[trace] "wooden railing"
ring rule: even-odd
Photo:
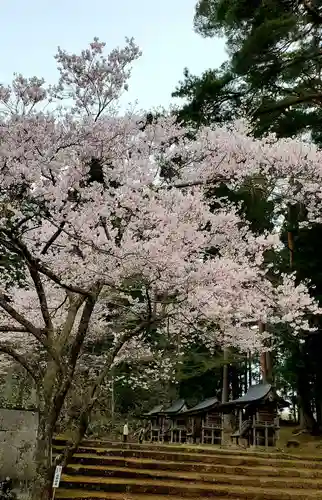
[[[248,420],[244,420],[242,423],[240,430],[240,436],[242,436],[247,430],[251,425],[251,421],[249,418]]]

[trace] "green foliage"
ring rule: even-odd
[[[205,125],[210,125],[215,122],[222,123],[229,121],[237,116],[242,116],[243,108],[243,103],[244,87],[236,83],[234,74],[229,71],[211,70],[206,71],[201,78],[192,75],[187,68],[184,71],[184,81],[180,82],[176,90],[172,95],[173,97],[186,99],[187,101],[179,111],[178,116],[179,121],[198,126]]]
[[[272,130],[282,137],[288,137],[296,134],[310,131],[314,140],[321,144],[322,103],[321,82],[322,58],[321,46],[322,6],[320,1],[300,2],[292,0],[201,0],[197,3],[195,19],[195,29],[204,36],[226,36],[229,61],[216,70],[208,70],[200,77],[195,77],[185,71],[185,80],[175,92],[174,96],[186,98],[188,102],[183,107],[179,115],[184,118],[191,111],[191,118],[197,124],[219,122],[246,114],[254,124],[254,135],[262,135]]]
[[[293,0],[199,0],[196,8],[195,28],[203,37],[225,36],[229,60],[216,70],[209,69],[200,77],[192,76],[186,68],[183,81],[172,95],[184,99],[184,103],[178,113],[178,119],[198,127],[203,124],[211,126],[245,116],[253,123],[252,135],[261,136],[274,131],[278,137],[289,137],[308,132],[316,143],[322,144],[322,50],[322,3],[318,0],[300,2]],[[287,327],[281,325],[274,330],[276,363],[274,368],[277,386],[287,394],[298,392],[304,402],[304,412],[309,413],[316,409],[317,422],[322,423],[322,417],[318,409],[322,400],[322,373],[319,353],[322,347],[321,319],[312,318],[318,329],[317,333],[296,339]],[[296,271],[298,280],[309,280],[312,294],[322,303],[322,260],[319,243],[322,236],[321,226],[317,224],[307,228],[300,227],[306,216],[301,207],[295,207],[287,214],[283,206],[278,211],[285,223],[280,232],[285,245],[284,250],[278,254],[270,253],[265,256],[273,265],[271,278],[277,282],[280,272]],[[259,233],[276,225],[276,207],[270,197],[270,188],[261,180],[250,179],[239,191],[233,193],[225,185],[208,192],[209,199],[217,192],[240,205],[240,212],[250,223],[253,230]],[[288,232],[292,236],[294,247],[291,264],[288,244]]]

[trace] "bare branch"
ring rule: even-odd
[[[0,241],[7,248],[12,251],[14,251],[25,258],[26,262],[35,267],[39,272],[43,274],[49,278],[55,283],[67,290],[71,292],[77,293],[82,295],[89,296],[91,292],[88,291],[76,286],[68,285],[62,282],[58,276],[31,255],[26,245],[18,239],[14,237],[10,231],[2,229],[2,232],[8,237],[11,242],[7,242],[3,240]]]
[[[38,261],[37,262],[37,268],[41,273],[45,275],[52,280],[52,281],[60,286],[66,290],[71,292],[86,296],[87,297],[91,295],[91,292],[80,287],[75,286],[66,284],[61,281],[59,277],[55,275],[52,271]]]
[[[60,333],[58,343],[59,349],[63,349],[69,337],[71,331],[74,325],[77,314],[80,308],[83,304],[85,300],[85,296],[78,296],[78,299],[76,301],[70,298],[70,306],[68,309],[67,318],[66,318],[62,332]]]
[[[42,314],[47,330],[48,334],[53,334],[54,329],[51,317],[49,312],[46,295],[38,270],[34,266],[33,264],[28,265],[30,274],[35,286],[35,287],[39,301]]]
[[[152,318],[153,313],[152,308],[151,299],[149,293],[148,287],[147,286],[145,287],[147,302],[147,307],[149,320],[153,319]]]
[[[112,239],[111,238],[108,230],[106,221],[106,217],[101,217],[100,219],[106,238],[108,241]]]
[[[40,343],[46,350],[50,355],[62,372],[63,372],[63,368],[60,360],[55,349],[51,345],[47,338],[43,334],[44,330],[35,326],[15,309],[9,303],[5,295],[0,293],[0,306],[16,321],[25,328],[27,332],[31,333]]]
[[[0,325],[0,332],[15,332],[28,333],[28,331],[24,326],[20,327],[9,325]]]
[[[77,448],[86,430],[89,418],[95,404],[97,392],[110,370],[114,360],[125,343],[138,335],[147,328],[165,318],[157,318],[151,324],[151,321],[143,321],[133,330],[126,332],[117,343],[114,347],[104,367],[91,388],[89,396],[87,400],[85,400],[84,406],[79,417],[80,421],[80,426],[77,437],[69,444],[65,451],[60,464],[64,466],[68,463],[71,457]]]
[[[11,306],[7,298],[4,294],[0,293],[0,305],[9,315],[26,329],[26,331],[33,334],[35,338],[45,346],[46,340],[43,335],[43,330],[34,326],[33,324],[22,315],[15,309]]]
[[[64,306],[68,298],[68,294],[67,292],[64,298],[60,304],[55,308],[53,313],[52,314],[53,318],[56,315],[59,310],[60,309]]]
[[[45,255],[49,249],[50,247],[56,240],[62,232],[64,227],[66,223],[64,220],[60,225],[59,227],[48,241],[41,252],[42,255]]]
[[[106,363],[102,371],[98,376],[95,383],[93,385],[91,392],[90,400],[93,400],[98,389],[103,382],[109,372],[112,365],[115,359],[126,342],[133,339],[145,330],[156,324],[165,317],[160,318],[156,318],[153,320],[151,319],[142,321],[136,328],[125,333],[115,345],[110,354],[109,359]]]
[[[14,245],[18,247],[20,254],[25,258],[30,274],[35,286],[41,309],[42,314],[48,333],[53,332],[53,326],[51,318],[48,307],[45,291],[43,286],[42,281],[36,266],[36,260],[32,256],[26,246],[21,243],[15,238],[11,237]],[[8,248],[11,247],[11,243],[9,243]],[[6,244],[6,242],[3,243]]]
[[[95,292],[93,289],[93,294],[89,297],[86,300],[82,315],[79,324],[78,330],[74,341],[71,349],[69,363],[70,366],[75,366],[81,348],[84,342],[85,338],[93,311],[99,295],[102,289],[102,285],[98,284],[95,287]]]
[[[54,404],[50,419],[50,424],[53,428],[58,418],[62,407],[64,403],[66,395],[70,388],[73,378],[78,358],[87,333],[89,324],[97,299],[102,288],[101,284],[96,284],[92,292],[93,292],[86,300],[81,319],[80,320],[78,329],[75,338],[71,347],[68,365],[69,367],[69,372],[62,384],[60,389],[54,399]],[[82,302],[78,301],[78,303],[71,312],[71,326],[72,326],[74,318]]]
[[[0,352],[9,356],[22,366],[28,373],[33,379],[35,381],[38,386],[41,380],[39,376],[38,371],[35,366],[28,361],[25,357],[20,354],[12,347],[8,345],[0,343]]]

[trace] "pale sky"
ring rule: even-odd
[[[96,35],[111,48],[123,44],[124,36],[133,37],[143,52],[142,58],[134,63],[129,92],[122,98],[122,109],[129,102],[139,101],[139,107],[146,109],[159,105],[167,107],[171,100],[171,93],[182,77],[183,69],[186,65],[193,74],[201,74],[205,69],[218,67],[226,58],[223,40],[204,39],[193,32],[193,17],[196,0],[47,0],[1,0],[0,59],[0,83],[10,83],[13,72],[21,73],[25,76],[42,76],[50,83],[56,82],[56,73],[54,55],[58,45],[71,52],[77,52],[86,47]]]

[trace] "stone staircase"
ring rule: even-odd
[[[235,450],[227,448],[203,447],[178,445],[126,444],[97,441],[84,441],[63,473],[60,485],[56,492],[56,499],[71,499],[149,500],[154,500],[168,497],[164,500],[177,500],[181,498],[199,499],[212,496],[218,500],[228,499],[242,500],[297,500],[322,499],[322,457],[301,457],[287,454]],[[64,447],[64,440],[58,438],[54,441],[53,456],[57,455]]]

